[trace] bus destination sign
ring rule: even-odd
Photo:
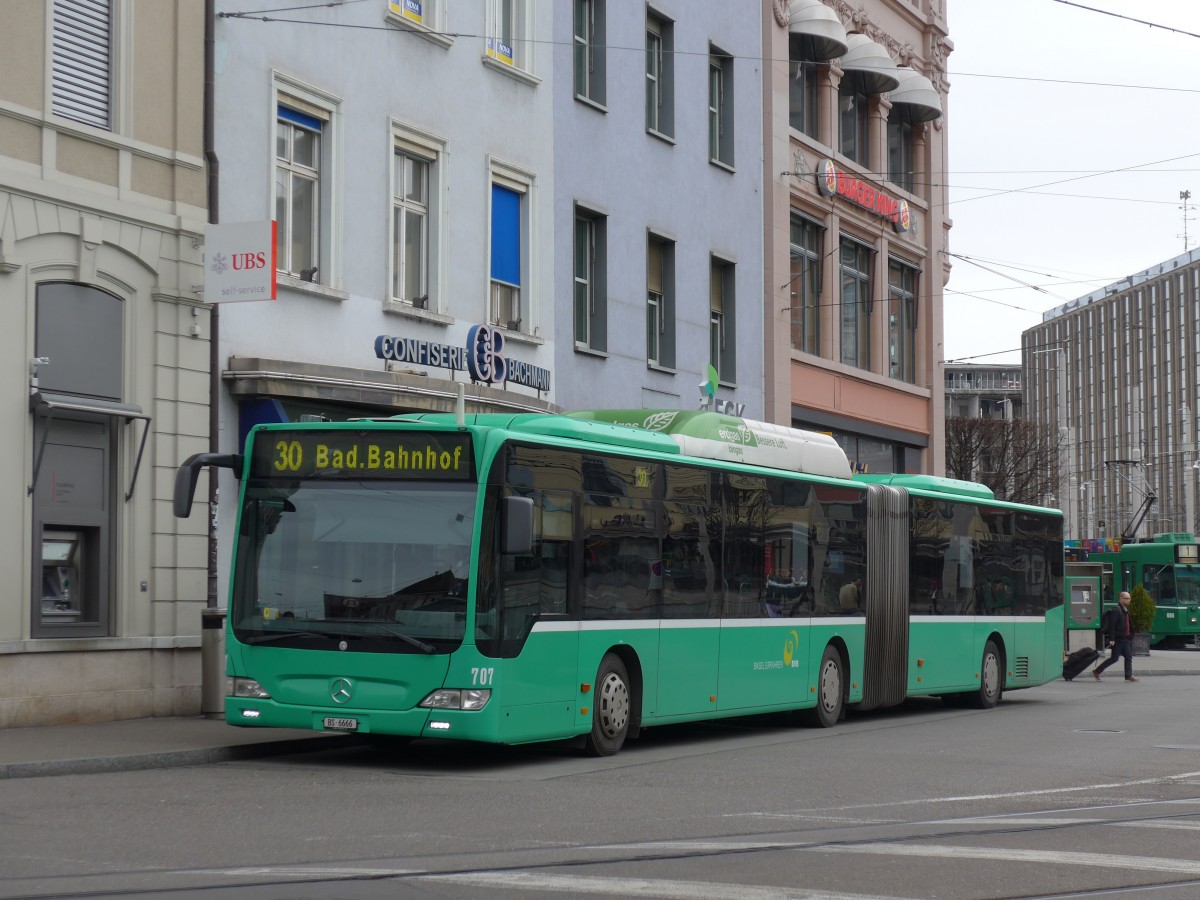
[[[474,481],[474,468],[469,434],[441,432],[361,431],[348,429],[335,431],[317,430],[260,430],[255,433],[251,469],[251,477],[272,478],[320,477],[327,478],[456,481]]]

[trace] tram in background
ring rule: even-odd
[[[1115,604],[1117,594],[1142,584],[1157,605],[1150,643],[1178,649],[1196,643],[1200,632],[1200,547],[1193,533],[1160,533],[1149,539],[1115,545],[1098,541],[1083,541],[1088,561],[1103,563],[1102,594],[1104,611]]]

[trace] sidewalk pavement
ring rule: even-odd
[[[22,727],[0,729],[0,779],[142,770],[206,764],[328,749],[362,741],[362,736],[282,729],[240,728],[227,725],[222,718],[188,717],[168,717],[66,725]],[[1134,657],[1134,669],[1137,676],[1200,676],[1200,650],[1152,651],[1149,657]],[[1115,684],[1121,681],[1117,663],[1105,677]],[[1077,680],[1091,682],[1086,672]]]

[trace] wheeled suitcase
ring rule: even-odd
[[[1063,660],[1063,679],[1070,681],[1082,672],[1100,656],[1095,648],[1084,647],[1071,653]]]

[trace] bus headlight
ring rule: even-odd
[[[239,698],[264,699],[270,699],[270,695],[256,680],[245,678],[233,678],[233,696]]]
[[[474,689],[439,689],[434,691],[417,705],[422,708],[433,709],[478,710],[482,710],[490,700],[490,690]]]

